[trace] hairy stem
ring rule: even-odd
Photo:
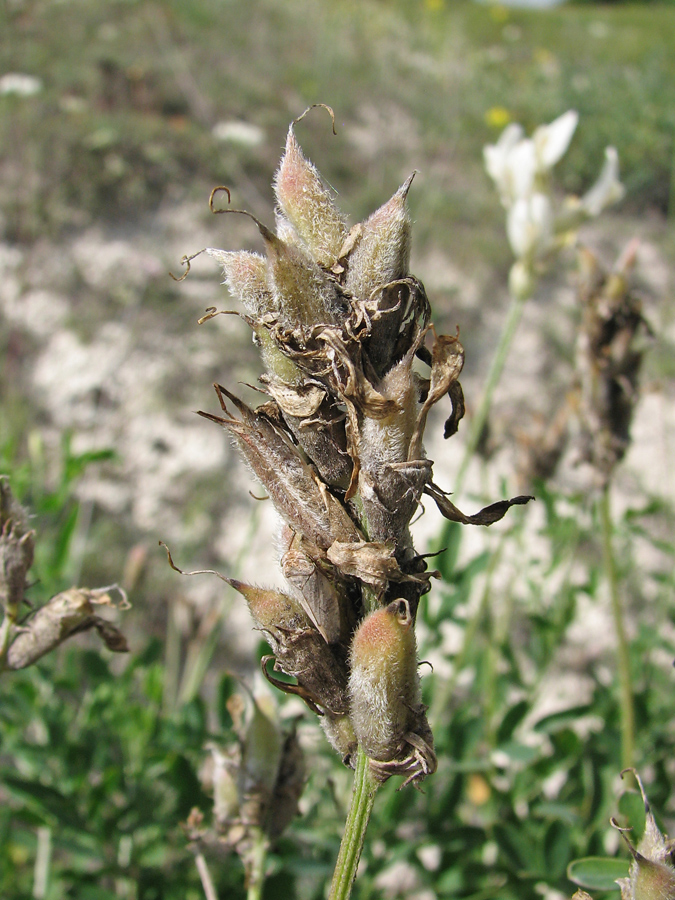
[[[351,805],[348,815],[330,890],[329,900],[349,900],[364,845],[365,836],[373,807],[378,785],[371,773],[368,759],[360,746],[358,751]]]
[[[621,738],[621,756],[623,769],[633,767],[635,726],[633,691],[628,640],[626,634],[622,604],[619,592],[615,561],[612,548],[612,525],[608,484],[604,489],[599,501],[604,565],[609,591],[617,644],[617,663],[620,687]]]

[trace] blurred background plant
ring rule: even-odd
[[[580,233],[607,273],[633,236],[640,240],[631,279],[654,335],[643,365],[630,446],[612,478],[612,544],[633,676],[634,760],[666,832],[674,814],[672,683],[675,640],[673,605],[673,313],[672,292],[675,102],[675,17],[671,4],[567,4],[541,11],[467,2],[253,1],[54,3],[28,0],[3,6],[0,33],[0,436],[2,467],[40,534],[34,576],[48,596],[73,584],[122,584],[135,606],[124,618],[131,654],[112,658],[84,634],[28,670],[3,679],[0,718],[0,895],[18,898],[201,898],[205,894],[184,824],[195,807],[212,822],[207,745],[238,745],[228,704],[251,651],[266,652],[238,599],[216,579],[180,579],[168,567],[156,539],[180,548],[180,558],[255,582],[271,579],[273,516],[218,434],[189,411],[203,407],[212,381],[255,381],[260,372],[244,326],[225,316],[197,329],[204,308],[223,303],[216,269],[200,258],[179,291],[166,274],[192,246],[253,246],[256,232],[243,221],[211,217],[205,201],[215,183],[236,188],[237,203],[264,217],[272,201],[269,185],[289,121],[313,101],[330,102],[338,116],[337,138],[316,123],[305,129],[303,144],[358,220],[389,197],[414,167],[420,170],[409,198],[415,220],[412,267],[425,283],[439,331],[459,326],[467,357],[463,383],[471,416],[508,308],[509,249],[499,200],[483,168],[482,150],[515,121],[528,133],[573,108],[580,122],[556,173],[560,192],[581,196],[593,185],[606,146],[618,148],[626,199]],[[530,449],[572,386],[580,312],[571,251],[565,251],[528,304],[463,489],[469,500],[512,495],[515,469],[538,497],[532,510],[463,541],[451,531],[435,564],[445,577],[420,606],[420,654],[435,667],[423,680],[440,764],[424,795],[384,786],[372,820],[356,897],[560,898],[574,891],[565,869],[577,857],[630,856],[609,824],[621,789],[621,709],[598,506],[589,493],[589,463],[574,464],[580,426],[573,418],[554,473],[532,469]],[[263,897],[322,898],[337,852],[351,782],[306,716],[297,723],[298,740],[312,761],[298,816],[270,850]],[[246,897],[244,866],[205,847],[204,852],[218,897]],[[461,465],[463,433],[445,447],[440,422],[429,421],[429,455],[449,486]],[[438,549],[441,520],[430,508],[415,528],[417,549]],[[294,701],[278,703],[285,728],[301,713]]]

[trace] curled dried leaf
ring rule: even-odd
[[[432,349],[431,375],[428,393],[418,417],[410,444],[408,455],[409,460],[419,459],[422,454],[422,441],[428,413],[432,406],[445,396],[457,382],[464,364],[464,351],[457,336],[440,335],[435,337]]]
[[[354,543],[344,543],[336,540],[327,551],[328,558],[342,575],[354,577],[365,583],[374,586],[379,593],[384,593],[390,581],[402,581],[405,577],[395,557],[395,548],[393,543],[359,541]]]
[[[488,526],[502,519],[508,510],[515,505],[524,505],[535,498],[531,496],[521,495],[511,499],[499,501],[481,509],[478,513],[468,516],[460,511],[449,499],[448,495],[432,482],[426,485],[424,490],[436,503],[439,510],[445,518],[462,524],[483,525]]]

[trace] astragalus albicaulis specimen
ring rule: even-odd
[[[444,436],[453,436],[465,409],[459,377],[465,356],[457,335],[438,335],[430,321],[430,305],[422,282],[409,272],[411,221],[406,201],[413,175],[367,220],[350,228],[316,168],[305,158],[294,133],[298,119],[290,127],[283,156],[273,184],[278,205],[274,231],[243,211],[216,207],[219,187],[211,195],[212,211],[249,215],[259,230],[265,254],[207,249],[221,265],[230,294],[244,306],[241,314],[254,333],[266,370],[260,379],[268,399],[253,410],[224,387],[215,385],[222,414],[199,413],[224,427],[267,492],[281,518],[281,565],[288,587],[284,592],[230,582],[244,595],[254,620],[272,646],[273,655],[265,660],[265,675],[282,689],[299,695],[320,718],[329,740],[347,765],[354,765],[358,746],[367,756],[372,777],[381,782],[395,774],[416,785],[437,768],[433,739],[421,701],[414,629],[419,599],[429,590],[431,573],[413,546],[409,526],[424,493],[431,496],[445,517],[461,523],[487,525],[501,518],[512,504],[527,502],[525,496],[496,503],[469,517],[461,513],[433,480],[432,461],[426,457],[422,440],[430,407],[442,400],[449,403]],[[293,686],[277,681],[268,669],[273,659],[273,669],[295,678]]]

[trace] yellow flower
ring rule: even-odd
[[[504,128],[511,120],[511,116],[508,110],[501,106],[495,106],[487,110],[485,114],[485,121],[490,127],[499,128]]]

